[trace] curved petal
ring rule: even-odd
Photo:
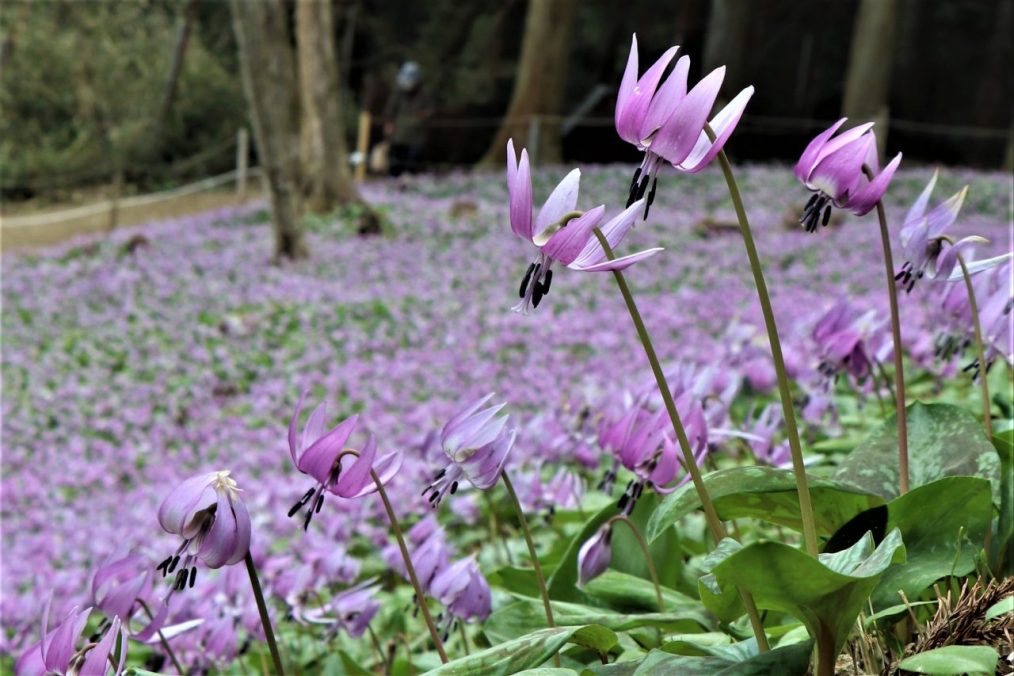
[[[67,671],[70,661],[76,651],[75,644],[86,624],[91,611],[91,607],[78,613],[76,606],[66,617],[63,622],[55,631],[44,652],[44,662],[47,670],[62,673]]]
[[[226,495],[219,493],[216,512],[214,520],[197,553],[209,568],[216,569],[223,565],[231,558],[235,551],[237,530],[236,516]]]
[[[684,161],[696,144],[711,111],[725,76],[725,67],[721,66],[713,71],[690,90],[666,123],[658,132],[651,146],[652,152],[660,156],[674,165],[678,165]]]
[[[559,261],[565,265],[572,263],[578,256],[593,236],[592,231],[600,222],[605,211],[603,204],[586,212],[555,233],[546,244],[541,247],[543,253],[550,258]]]
[[[882,198],[888,187],[893,176],[899,165],[902,158],[902,153],[898,153],[892,160],[874,179],[850,196],[845,206],[857,216],[863,216],[875,207],[876,203]]]
[[[575,168],[565,176],[552,192],[539,212],[535,220],[531,236],[535,238],[550,225],[558,221],[566,214],[575,210],[579,192],[581,171]]]
[[[528,155],[526,149],[522,149],[520,163],[517,160],[513,143],[513,139],[509,139],[507,147],[507,171],[510,221],[513,232],[526,241],[532,240],[532,215],[533,203],[530,171]]]
[[[164,625],[168,618],[169,610],[168,603],[162,602],[154,616],[146,626],[134,635],[135,640],[143,643],[152,638]]]
[[[613,260],[609,260],[579,268],[574,268],[586,272],[605,272],[625,269],[640,261],[648,258],[663,250],[663,248],[657,247],[630,254]]]
[[[400,470],[404,457],[400,451],[394,451],[381,457],[374,462],[373,469],[382,485],[386,485]],[[376,491],[377,487],[371,476],[371,481],[364,486],[360,491],[355,494],[347,497],[351,499],[358,498]]]
[[[617,131],[621,138],[638,146],[642,136],[642,131],[650,109],[654,105],[656,91],[665,70],[677,52],[678,47],[670,47],[639,79],[635,85],[626,93],[622,101],[618,97],[616,117]],[[631,46],[636,50],[636,42]],[[636,72],[636,52],[634,66]],[[628,58],[628,68],[631,63]]]
[[[676,168],[686,173],[698,173],[709,165],[722,149],[735,129],[748,103],[754,92],[754,88],[750,86],[744,89],[711,120],[709,124],[716,137],[715,142],[711,142],[706,133],[702,131],[695,146],[684,160]]]
[[[355,428],[358,422],[358,415],[353,415],[338,425],[325,435],[312,444],[301,456],[297,467],[302,472],[310,475],[322,484],[327,484],[335,460],[344,447]]]
[[[859,139],[874,127],[874,123],[864,123],[843,132],[826,143],[818,150],[814,165],[818,164],[827,157]],[[874,150],[876,144],[873,144]],[[867,150],[867,156],[870,150]]]
[[[229,501],[233,509],[236,527],[236,536],[232,554],[226,562],[226,565],[231,565],[236,563],[245,557],[249,551],[252,533],[252,529],[249,514],[244,502],[238,499],[234,499]]]
[[[342,497],[351,497],[359,493],[366,486],[372,484],[371,472],[376,455],[377,447],[375,436],[371,434],[366,444],[358,456],[347,470],[343,471],[333,488],[329,487],[330,491]]]
[[[470,482],[477,488],[485,490],[493,486],[499,478],[500,474],[516,438],[516,430],[512,429],[503,431],[499,438],[467,460],[460,464]]]
[[[842,200],[846,201],[863,179],[862,166],[866,158],[868,147],[874,143],[873,137],[864,137],[856,140],[823,157],[813,169],[807,183],[808,187],[822,191],[833,199],[836,205],[843,206]]]
[[[634,224],[642,211],[645,199],[639,199],[600,228],[602,234],[611,248],[617,247],[627,233]],[[602,262],[605,258],[605,252],[598,238],[594,235],[589,238],[584,248],[572,263],[568,267],[579,269]]]
[[[308,390],[303,390],[300,396],[288,426],[288,444],[294,465],[297,461],[297,456],[299,449],[299,440],[297,434],[297,425],[299,416],[303,405],[308,394]]]
[[[636,32],[632,36],[631,45],[626,65],[617,94],[617,98],[614,113],[614,125],[619,136],[630,143],[636,143],[636,130],[632,130],[629,126],[625,124],[626,119],[624,114],[630,98],[637,81],[638,71],[638,50]]]
[[[682,56],[677,62],[673,70],[656,92],[643,123],[639,131],[639,145],[648,147],[654,134],[667,122],[687,94],[687,82],[690,60],[688,56]]]
[[[120,619],[116,617],[101,640],[85,654],[85,658],[79,673],[95,676],[106,674],[109,666],[108,661],[113,649],[115,640],[120,633]]]
[[[907,213],[904,222],[906,225],[921,220],[925,214],[929,200],[937,182],[939,171],[935,169],[931,178]]]
[[[966,266],[971,276],[998,266],[1010,260],[1014,259],[1014,252],[1009,252],[996,257],[966,262]],[[949,276],[946,281],[956,281],[962,279],[963,275],[962,271],[958,269]]]
[[[928,234],[930,238],[938,237],[944,233],[956,220],[968,191],[968,186],[966,186],[945,201],[935,207],[927,214],[926,219],[928,226]]]
[[[808,181],[810,173],[815,165],[820,151],[835,132],[846,122],[847,118],[843,117],[826,130],[812,139],[803,152],[794,168],[794,175],[801,181],[805,183]]]
[[[306,450],[316,441],[324,436],[326,428],[326,419],[327,407],[326,402],[321,402],[314,410],[309,417],[303,430],[300,442],[299,451]]]
[[[172,490],[162,503],[158,512],[158,521],[165,531],[175,534],[181,534],[184,528],[186,519],[200,499],[205,490],[209,486],[216,476],[215,471],[187,479]]]
[[[942,278],[946,279],[950,277],[954,271],[957,264],[957,257],[962,250],[975,244],[979,244],[989,242],[985,238],[978,236],[968,236],[947,247],[937,260],[935,270],[929,271],[929,276],[934,279]],[[962,275],[960,267],[957,274]],[[970,269],[969,274],[972,274]]]

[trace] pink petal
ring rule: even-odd
[[[593,236],[592,231],[599,223],[605,211],[605,207],[601,205],[586,212],[555,233],[542,248],[544,254],[567,265],[573,262]]]
[[[849,198],[847,206],[856,216],[862,216],[869,212],[884,195],[902,158],[902,154],[900,152],[875,178]]]
[[[338,425],[324,436],[312,444],[301,456],[297,467],[302,472],[310,475],[322,484],[327,484],[335,460],[342,450],[357,425],[358,416],[353,415]]]
[[[215,478],[216,472],[211,472],[185,480],[170,492],[159,508],[158,517],[159,523],[165,531],[174,534],[182,534],[186,519],[201,498],[205,490]]]
[[[367,485],[372,483],[371,472],[377,449],[376,438],[371,434],[365,446],[349,468],[342,472],[335,486],[330,491],[342,497],[350,497],[360,492]]]
[[[924,215],[930,198],[938,178],[938,171],[935,169],[933,175],[908,212],[904,220],[905,224],[913,223],[921,219]]]
[[[644,203],[643,199],[636,202],[613,218],[599,229],[611,248],[617,247],[642,212]],[[605,259],[605,252],[597,236],[593,233],[582,251],[569,267],[576,269],[582,269],[590,265],[596,264]]]
[[[675,165],[682,163],[695,146],[716,99],[725,75],[725,66],[716,69],[691,89],[664,126],[659,131],[651,145],[652,151]]]
[[[400,451],[394,451],[383,456],[374,462],[373,470],[382,485],[386,485],[400,470],[404,457]],[[357,493],[348,497],[352,499],[358,498],[377,491],[377,487],[371,476],[371,481],[367,484]]]
[[[297,455],[299,450],[298,445],[297,428],[297,424],[300,413],[309,390],[304,390],[301,394],[289,423],[288,430],[288,444],[294,465],[297,461]]]
[[[575,210],[580,186],[580,169],[574,169],[563,178],[550,195],[536,217],[532,233],[533,237],[537,237],[548,226],[560,220],[562,216]]]
[[[695,146],[687,157],[677,168],[686,173],[696,173],[706,168],[722,149],[735,129],[749,100],[754,92],[754,88],[750,86],[743,90],[712,119],[709,123],[716,138],[713,144],[706,133],[702,131]]]
[[[587,272],[602,272],[618,270],[623,270],[631,266],[640,261],[649,258],[664,249],[656,247],[631,254],[612,260],[586,266],[578,269]]]
[[[513,142],[510,138],[507,147],[507,171],[509,198],[510,221],[513,232],[526,241],[532,240],[532,211],[533,205],[531,179],[528,155],[526,150],[522,149],[520,165],[517,161]]]
[[[101,640],[92,649],[87,652],[79,673],[96,676],[106,674],[110,665],[108,659],[113,649],[113,644],[120,632],[120,619],[116,617]]]
[[[845,122],[848,118],[841,118],[829,128],[823,132],[819,134],[807,145],[795,167],[794,172],[797,178],[804,183],[808,181],[809,175],[816,163],[818,155],[820,151],[831,137]]]
[[[648,146],[653,135],[667,122],[686,95],[687,89],[687,80],[690,61],[689,56],[683,56],[677,62],[672,72],[658,89],[652,101],[646,117],[639,131],[639,144]]]

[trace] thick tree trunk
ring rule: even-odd
[[[491,166],[504,163],[506,142],[513,137],[518,145],[525,145],[534,119],[537,126],[538,148],[530,148],[529,152],[537,155],[533,160],[542,163],[560,162],[562,157],[560,129],[564,90],[566,81],[571,32],[577,4],[575,0],[529,0],[521,52],[518,62],[512,97],[504,118],[482,162]],[[541,120],[539,116],[549,116],[548,120]]]
[[[169,118],[188,45],[189,40],[196,17],[198,6],[197,0],[188,0],[182,16],[177,38],[172,57],[155,123],[154,139],[156,150],[161,144],[165,127]]]
[[[240,68],[253,125],[260,164],[268,183],[275,238],[275,253],[278,258],[298,258],[308,253],[298,219],[300,211],[299,122],[299,102],[296,87],[296,70],[285,8],[280,0],[230,0],[234,29],[239,49]]]
[[[892,66],[892,58],[895,52],[894,36],[897,11],[897,0],[861,0],[853,28],[848,69],[846,74],[842,115],[852,118],[849,123],[854,125],[875,117],[888,106],[888,91]],[[881,133],[886,136],[886,129]]]

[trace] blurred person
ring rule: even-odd
[[[396,85],[387,102],[384,118],[384,138],[389,144],[389,163],[391,175],[398,176],[405,172],[414,173],[423,170],[423,148],[425,140],[425,122],[432,114],[432,106],[422,87],[422,72],[418,63],[410,60],[403,63],[396,78]]]

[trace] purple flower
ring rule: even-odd
[[[322,402],[309,416],[301,435],[297,431],[298,418],[306,397],[306,391],[301,396],[289,424],[288,441],[291,458],[299,471],[309,475],[317,481],[290,509],[288,515],[293,516],[306,505],[303,530],[307,529],[314,514],[319,512],[323,504],[325,490],[340,497],[351,499],[366,495],[377,490],[371,471],[376,473],[382,484],[386,484],[401,469],[402,455],[396,451],[376,459],[377,445],[373,435],[355,459],[349,461],[349,466],[343,470],[343,459],[353,454],[344,452],[346,444],[354,431],[358,421],[357,416],[351,416],[325,433],[326,402]]]
[[[196,560],[200,559],[211,569],[234,564],[243,559],[249,551],[251,534],[250,518],[243,502],[238,495],[240,490],[228,471],[216,471],[188,479],[171,491],[159,508],[158,517],[159,523],[166,532],[180,536],[184,540],[175,552],[155,568],[162,571],[164,576],[175,571],[183,555],[183,560],[174,583],[174,590],[182,590],[188,585],[193,588],[196,577]]]
[[[472,619],[485,620],[491,613],[491,593],[488,583],[476,565],[474,555],[448,566],[434,577],[429,588],[429,593],[447,607],[450,615],[462,621]]]
[[[961,279],[962,272],[956,268],[958,253],[976,243],[984,243],[988,240],[978,236],[967,236],[955,242],[948,240],[945,232],[956,220],[968,190],[968,186],[927,212],[928,204],[939,174],[935,172],[907,214],[900,232],[900,239],[906,261],[895,277],[907,292],[911,291],[917,280],[927,276],[931,279],[953,281]],[[1009,253],[993,258],[967,263],[970,275],[981,272],[1009,260],[1013,254]],[[943,245],[946,239],[951,244],[945,249]]]
[[[645,203],[645,218],[654,199],[657,173],[663,162],[668,160],[679,172],[696,173],[704,169],[717,155],[733,132],[753,92],[753,86],[744,89],[709,122],[708,118],[724,79],[724,66],[713,71],[688,91],[689,56],[681,57],[664,83],[658,86],[664,71],[678,50],[675,46],[668,49],[657,62],[638,79],[638,51],[635,33],[617,96],[615,123],[619,136],[646,153],[632,180],[627,206],[644,197],[650,182],[651,188]],[[715,142],[711,141],[704,130],[706,123],[710,125],[716,136]]]
[[[129,622],[145,597],[151,590],[151,571],[147,559],[137,554],[132,553],[120,558],[112,558],[98,568],[92,580],[92,602],[110,618],[119,618],[125,630],[129,630]],[[168,615],[168,605],[161,603],[157,612],[144,629],[133,635],[136,640],[144,642],[162,627]]]
[[[380,604],[374,599],[374,595],[379,588],[375,578],[357,584],[336,594],[324,608],[304,613],[300,619],[312,623],[330,625],[326,635],[333,638],[341,629],[354,638],[361,637],[367,629],[369,624],[380,608]]]
[[[578,568],[579,586],[583,586],[596,577],[602,574],[609,567],[611,560],[611,527],[608,523],[596,531],[594,535],[582,544],[578,556]]]
[[[830,381],[843,371],[848,372],[860,383],[870,374],[874,363],[884,357],[880,352],[885,343],[884,322],[877,319],[876,310],[861,311],[843,299],[824,314],[813,329],[812,336],[823,359],[819,367],[819,372]]]
[[[408,533],[408,541],[415,547],[409,554],[419,582],[427,590],[434,576],[448,565],[452,552],[448,544],[446,532],[440,527],[434,516],[430,515],[411,528]],[[393,569],[407,579],[407,573],[400,549],[396,543],[384,548],[382,555],[385,562]]]
[[[496,483],[516,438],[516,430],[507,427],[509,416],[499,414],[506,403],[482,408],[494,395],[490,393],[460,409],[444,426],[441,432],[441,446],[451,462],[437,474],[433,482],[428,485],[423,492],[435,509],[447,492],[456,493],[460,479],[466,479],[474,486],[482,490],[488,489]]]
[[[557,261],[569,268],[582,271],[604,271],[621,270],[658,252],[661,248],[653,248],[611,260],[607,259],[604,249],[593,231],[601,222],[605,212],[604,204],[583,213],[575,212],[579,189],[580,170],[574,169],[558,184],[533,220],[532,214],[533,206],[531,179],[527,150],[523,149],[518,162],[512,138],[507,145],[507,174],[510,208],[510,221],[513,232],[523,239],[535,245],[539,251],[535,261],[528,267],[521,284],[519,294],[522,300],[513,310],[526,314],[533,307],[537,307],[548,292],[552,281],[552,264]],[[636,220],[638,207],[630,207],[599,228],[611,247],[617,247]]]
[[[79,612],[76,605],[55,629],[48,631],[48,622],[51,598],[44,605],[42,624],[42,641],[31,646],[20,656],[15,665],[14,674],[66,674],[99,675],[108,673],[110,665],[109,659],[114,650],[117,637],[119,637],[119,660],[114,670],[115,675],[121,674],[126,660],[127,644],[127,635],[119,617],[114,618],[97,643],[88,642],[80,649],[76,648],[78,640],[87,623],[91,607]]]
[[[826,226],[830,218],[831,206],[848,210],[858,216],[867,214],[884,195],[902,157],[901,152],[880,172],[873,123],[865,123],[832,137],[848,118],[842,118],[811,141],[804,151],[795,167],[795,175],[809,189],[815,193],[808,202],[800,221],[808,232],[815,232],[819,222]],[[864,165],[873,173],[872,180],[867,177],[863,170]]]

